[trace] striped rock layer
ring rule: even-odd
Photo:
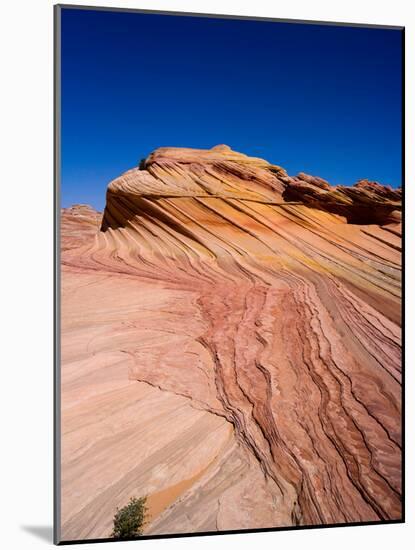
[[[223,145],[209,150],[162,148],[109,184],[100,231],[90,232],[96,213],[76,231],[66,221],[75,222],[65,209],[62,222],[62,537],[68,539],[110,537],[113,514],[133,496],[148,495],[149,515],[146,534],[157,534],[391,520],[401,519],[401,223],[401,192],[363,179],[352,187],[330,186],[325,180],[301,173],[291,178],[281,167],[235,152]]]

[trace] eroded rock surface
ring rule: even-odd
[[[70,207],[61,209],[61,252],[73,248],[77,248],[95,239],[96,234],[102,223],[102,213],[97,212],[90,205],[74,205]]]
[[[62,321],[63,539],[108,537],[116,507],[124,505],[131,496],[149,495],[151,517],[145,532],[152,534],[385,520],[401,518],[401,350],[400,345],[401,191],[363,180],[353,187],[331,186],[326,180],[301,173],[291,178],[284,169],[260,159],[247,157],[223,145],[208,150],[161,148],[110,184],[101,227],[91,240],[90,226],[81,220],[75,231],[73,216],[62,215]]]

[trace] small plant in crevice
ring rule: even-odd
[[[120,509],[118,508],[113,520],[113,530],[111,536],[117,539],[126,539],[138,537],[142,535],[144,526],[146,522],[147,513],[148,509],[146,505],[147,497],[134,498],[134,497],[130,499],[129,503]]]

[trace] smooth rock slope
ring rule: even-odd
[[[91,225],[63,211],[62,224],[62,539],[108,537],[114,512],[132,496],[149,496],[150,518],[145,533],[153,534],[387,520],[401,518],[401,344],[401,192],[363,179],[353,187],[331,186],[325,180],[302,173],[292,178],[281,167],[241,154],[222,144],[210,150],[160,148],[109,185],[101,227],[91,236]]]

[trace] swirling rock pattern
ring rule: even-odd
[[[108,537],[114,510],[135,495],[149,494],[150,508],[149,534],[390,520],[401,518],[401,297],[401,192],[364,179],[352,187],[332,186],[323,179],[301,173],[292,178],[281,167],[241,154],[222,144],[210,150],[161,148],[110,184],[100,230],[80,246],[62,246],[63,297],[62,316],[63,538]]]

